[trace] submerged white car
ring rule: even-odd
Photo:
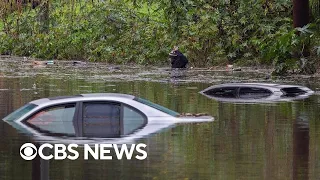
[[[40,137],[45,140],[65,140],[103,138],[114,139],[114,143],[123,142],[143,137],[178,123],[191,122],[204,122],[213,121],[213,117],[209,116],[189,117],[181,117],[178,113],[144,99],[130,95],[114,93],[97,93],[93,94],[84,94],[73,96],[66,96],[50,98],[45,98],[33,101],[23,106],[7,116],[3,120],[25,133],[31,133]]]
[[[200,92],[202,94],[209,98],[214,99],[218,101],[231,102],[246,102],[259,103],[279,101],[291,101],[300,99],[304,99],[308,97],[315,92],[305,86],[289,85],[272,84],[264,83],[227,83],[225,84],[215,85],[207,88]]]

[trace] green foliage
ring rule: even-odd
[[[267,36],[264,40],[260,45],[260,51],[262,55],[262,59],[263,59],[270,63],[274,63],[275,69],[274,74],[281,75],[285,74],[289,71],[303,72],[304,73],[311,74],[315,72],[315,68],[314,63],[310,58],[306,59],[310,54],[309,50],[310,42],[315,35],[310,29],[315,26],[309,24],[301,28],[297,28],[292,30],[285,29],[281,29],[271,36]]]
[[[29,9],[20,14],[12,13],[6,17],[5,22],[8,30],[3,30],[0,35],[0,53],[5,54],[13,54],[23,56],[31,56],[39,58],[49,59],[53,58],[60,59],[87,59],[93,61],[106,61],[114,63],[122,63],[133,62],[146,64],[150,63],[154,64],[159,59],[165,57],[170,49],[169,43],[170,39],[166,32],[166,27],[161,23],[154,21],[142,13],[133,10],[121,1],[111,1],[107,3],[77,3],[73,4],[67,3],[55,3],[51,4],[50,14],[49,18],[50,26],[48,32],[43,32],[40,17],[41,7],[31,10]]]
[[[304,51],[310,47],[310,54],[313,59],[319,52],[319,24],[319,19],[315,19],[310,26],[300,29],[293,29],[291,16],[292,4],[291,0],[248,1],[202,0],[162,0],[158,1],[142,0],[93,1],[81,0],[72,2],[50,1],[49,11],[43,2],[35,10],[27,6],[16,11],[2,11],[0,25],[0,53],[24,56],[30,56],[47,59],[84,59],[94,61],[105,61],[115,63],[168,64],[167,54],[174,45],[179,45],[181,50],[185,53],[190,61],[191,66],[209,66],[229,63],[246,62],[246,64],[273,64],[280,75],[288,71],[301,68],[307,58]],[[300,36],[295,32],[300,31]],[[47,16],[44,12],[49,12]]]
[[[320,17],[320,0],[310,0],[309,3],[310,1],[310,6],[312,18],[317,19],[319,19]]]

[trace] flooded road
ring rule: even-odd
[[[320,134],[320,79],[300,78],[266,80],[263,72],[256,70],[245,72],[238,72],[212,71],[204,69],[192,69],[175,75],[169,70],[165,68],[120,66],[116,67],[105,64],[88,64],[84,66],[74,66],[70,63],[64,62],[44,67],[32,65],[28,60],[20,59],[7,61],[4,57],[0,61],[0,114],[1,118],[28,102],[38,98],[85,93],[106,92],[112,92],[132,94],[144,98],[180,113],[206,113],[214,117],[216,121],[204,123],[181,124],[137,141],[137,143],[146,143],[148,156],[146,160],[84,160],[80,158],[76,160],[51,160],[46,164],[47,170],[45,178],[56,179],[191,179],[317,179],[320,175],[320,142],[318,138]],[[264,82],[297,84],[306,86],[317,92],[309,98],[304,100],[289,102],[258,104],[245,104],[223,103],[205,97],[198,92],[214,84],[234,82]],[[20,146],[27,142],[37,143],[33,138],[17,131],[17,130],[0,120],[0,179],[41,179],[38,161],[24,161],[19,154]]]

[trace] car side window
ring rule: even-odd
[[[267,89],[251,87],[241,87],[239,92],[239,96],[240,98],[249,99],[255,99],[264,98],[270,96],[272,94],[271,91],[267,90]]]
[[[239,88],[235,87],[223,87],[221,88],[215,88],[210,90],[206,92],[205,93],[205,94],[216,97],[227,98],[236,98],[237,94],[237,89]]]
[[[126,135],[130,134],[139,129],[145,126],[147,122],[147,118],[141,113],[136,110],[135,109],[128,106],[123,106],[123,134]]]
[[[56,105],[39,111],[28,119],[27,118],[26,123],[35,127],[41,131],[51,133],[55,133],[71,135],[75,135],[75,128],[73,124],[73,120],[75,113],[75,109],[76,103],[71,103],[73,104]]]
[[[86,102],[84,103],[83,104],[83,135],[86,137],[100,137],[111,138],[120,137],[121,133],[120,120],[120,112],[121,108],[120,103],[106,102]]]

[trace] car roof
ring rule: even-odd
[[[273,83],[224,83],[226,84],[213,85],[199,92],[203,94],[208,91],[213,89],[217,89],[221,88],[230,87],[238,88],[241,87],[260,88],[267,89],[274,92],[279,92],[286,91],[286,89],[290,89],[293,88],[292,90],[296,89],[296,88],[300,89],[309,93],[313,93],[314,92],[310,89],[304,86],[294,85],[273,84],[271,84]]]
[[[111,97],[113,98],[130,99],[134,99],[135,97],[136,96],[126,94],[116,93],[90,93],[88,94],[82,94],[70,96],[61,96],[44,98],[32,101],[30,103],[38,105],[50,102],[55,103],[53,102],[64,100],[72,101],[83,100],[88,100],[93,99],[95,100],[100,97],[103,98]]]
[[[209,87],[211,88],[215,88],[231,86],[244,87],[253,87],[270,88],[275,88],[279,89],[284,88],[289,88],[296,87],[300,88],[303,86],[295,85],[284,85],[280,84],[266,83],[228,83],[224,84],[216,85]]]

